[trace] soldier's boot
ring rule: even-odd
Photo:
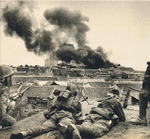
[[[140,116],[136,119],[131,120],[131,123],[135,125],[147,125],[147,121],[145,117],[140,118]]]
[[[146,99],[145,101],[145,97],[144,99],[143,97],[140,93],[139,104],[139,117],[136,119],[134,119],[130,121],[132,124],[139,125],[147,125],[146,114],[147,105],[148,104]]]
[[[28,131],[23,131],[19,133],[15,134],[11,134],[10,139],[22,139],[28,136],[35,136],[42,133],[42,128],[40,127],[33,127],[33,128],[26,130]]]
[[[69,126],[68,124],[68,130],[71,134],[72,132],[72,139],[82,139],[82,137],[80,135],[79,131],[75,125],[74,124],[70,124]]]
[[[10,139],[22,139],[28,136],[30,135],[28,134],[30,134],[28,130],[26,131],[25,131],[15,134],[11,134]]]

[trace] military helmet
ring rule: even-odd
[[[13,73],[12,69],[8,66],[6,65],[0,65],[0,80],[1,80],[7,77],[12,75]]]
[[[73,83],[69,83],[66,88],[66,90],[68,90],[72,93],[77,93],[78,89],[76,85]]]
[[[114,85],[108,88],[110,88],[110,93],[111,93],[115,94],[119,96],[120,94],[120,90],[116,84]]]
[[[147,65],[150,65],[150,61],[147,61]]]

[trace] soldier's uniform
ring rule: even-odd
[[[6,65],[0,65],[0,124],[2,127],[2,128],[7,126],[11,126],[15,124],[16,122],[16,120],[11,116],[7,114],[10,109],[12,108],[12,104],[10,99],[9,98],[9,89],[12,84],[12,82],[11,77],[13,73],[11,69],[11,68]]]
[[[72,128],[73,132],[75,130],[77,131],[73,133],[73,139],[81,139],[81,137],[95,138],[100,137],[105,134],[110,130],[112,126],[116,125],[118,122],[119,121],[125,121],[125,115],[122,109],[122,106],[120,102],[119,97],[116,96],[118,95],[111,95],[99,104],[98,106],[91,109],[90,114],[87,115],[83,123],[80,125],[76,125],[76,127],[71,125],[70,124],[70,129]]]
[[[146,71],[145,70],[144,80],[143,80],[141,92],[139,94],[139,117],[136,119],[131,120],[131,123],[135,124],[139,124],[140,126],[140,124],[145,125],[147,124],[146,117],[146,110],[148,105],[148,101],[150,101],[150,62],[147,62],[148,65]]]
[[[16,120],[11,116],[7,114],[8,112],[12,107],[11,102],[8,95],[9,91],[7,87],[3,87],[5,88],[2,88],[0,95],[0,118],[1,126],[3,127],[7,126],[11,126],[15,124],[16,122]]]
[[[45,112],[44,115],[47,120],[47,121],[43,123],[41,127],[35,127],[31,128],[26,131],[21,132],[16,134],[12,134],[10,138],[12,139],[16,139],[17,138],[21,139],[27,136],[33,136],[37,135],[51,131],[58,130],[65,135],[65,133],[67,130],[68,125],[72,124],[76,124],[77,120],[81,115],[81,103],[79,102],[80,96],[81,95],[78,95],[77,89],[72,89],[76,87],[69,87],[73,85],[69,85],[66,89],[66,90],[59,93],[54,97],[51,107],[49,112]]]

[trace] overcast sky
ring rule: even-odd
[[[81,13],[89,18],[89,22],[86,24],[90,27],[90,31],[86,32],[88,43],[87,45],[94,49],[100,46],[104,49],[104,51],[108,53],[108,59],[112,62],[119,64],[123,66],[132,67],[136,70],[146,70],[146,62],[150,60],[150,1],[125,1],[127,2],[119,1],[48,1],[42,2],[36,1],[37,7],[36,5],[35,17],[36,21],[41,21],[43,17],[43,13],[47,8],[51,9],[57,7],[65,7],[72,11],[76,10],[81,12]],[[0,30],[0,64],[19,65],[26,65],[24,64],[33,65],[44,65],[45,61],[46,55],[38,56],[31,52],[27,51],[23,40],[16,36],[11,37],[5,36],[3,32],[5,24],[1,23]],[[7,4],[1,1],[1,9]]]

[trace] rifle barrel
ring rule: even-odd
[[[135,88],[129,86],[126,88],[132,89],[130,90],[134,90],[138,92],[142,92],[141,91]]]

